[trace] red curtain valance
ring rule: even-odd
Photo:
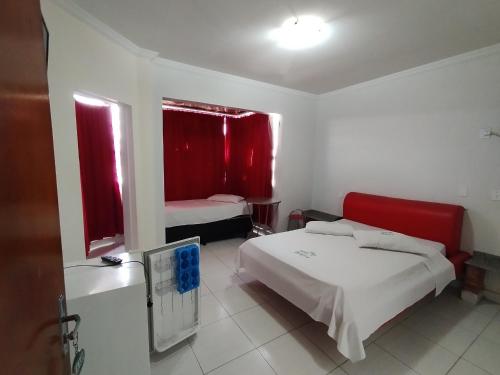
[[[81,184],[84,219],[85,242],[87,256],[89,252],[90,242],[124,233],[123,226],[123,213],[122,202],[117,178],[112,124],[110,108],[87,105],[79,102],[75,102]]]

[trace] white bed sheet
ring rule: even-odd
[[[372,249],[364,249],[357,247],[354,237],[307,233],[303,229],[250,239],[239,247],[239,266],[306,312],[314,319],[329,325],[328,334],[336,340],[338,350],[353,362],[366,358],[362,341],[366,339],[382,325],[435,289],[438,294],[445,285],[454,279],[454,267],[442,254],[444,246],[433,241],[421,240],[435,250],[435,256],[427,258],[420,255]],[[379,229],[346,220],[341,220],[359,229]]]
[[[205,199],[198,199],[194,200],[189,200],[171,201],[165,202],[165,209],[164,213],[165,227],[172,227],[184,225],[202,224],[231,218],[237,216],[247,214],[248,212],[246,201],[242,201],[237,203],[221,202],[213,201]]]

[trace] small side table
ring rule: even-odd
[[[465,262],[466,266],[464,285],[462,290],[461,297],[464,300],[475,304],[481,300],[484,289],[484,278],[487,270],[489,272],[500,273],[500,257],[482,252],[475,252],[471,258]]]
[[[273,216],[276,212],[281,200],[270,198],[248,198],[246,200],[249,212],[252,212],[251,217],[253,229],[252,228],[251,234],[258,236],[270,234],[274,233],[274,230],[270,222],[273,220]],[[253,214],[257,212],[255,220]],[[252,210],[250,210],[250,205],[252,206]]]
[[[308,210],[304,210],[303,213],[305,223],[309,222],[310,221],[326,221],[331,222],[336,221],[342,219],[342,217],[340,216],[335,215],[326,213],[321,211],[310,209]]]

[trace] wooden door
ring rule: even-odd
[[[63,351],[60,334],[58,297],[64,294],[64,284],[53,148],[41,14],[39,0],[0,0],[0,255],[0,373],[7,375],[56,375],[69,373],[69,362]]]

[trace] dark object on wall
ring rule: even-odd
[[[246,238],[248,233],[252,228],[252,222],[249,215],[243,215],[228,219],[203,224],[185,225],[165,228],[166,239],[166,243],[177,241],[183,239],[199,236],[202,244],[225,239],[241,237]]]

